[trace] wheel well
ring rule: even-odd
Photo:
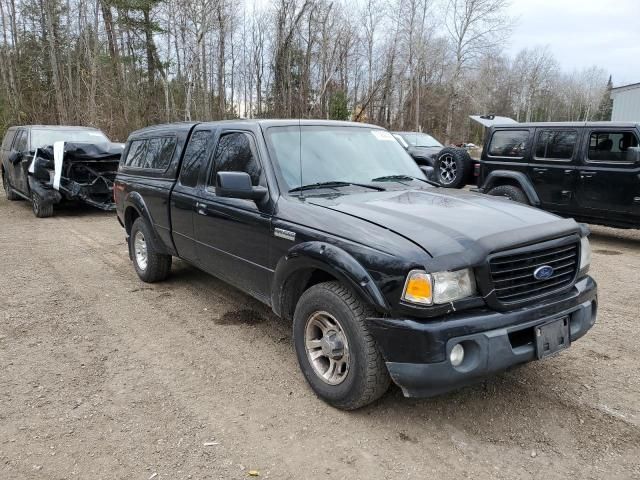
[[[293,321],[296,306],[303,293],[311,287],[320,283],[338,280],[337,278],[324,270],[310,268],[297,271],[287,279],[283,287],[281,297],[281,317],[288,321]]]
[[[516,180],[512,178],[506,177],[499,177],[492,182],[490,189],[500,186],[509,185],[516,187],[522,190],[522,185]]]
[[[132,207],[128,207],[125,212],[125,228],[128,235],[131,231],[132,226],[135,221],[140,215],[136,209]]]

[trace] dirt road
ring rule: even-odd
[[[128,259],[123,232],[112,215],[91,211],[59,211],[53,219],[35,219],[26,202],[8,202],[0,195],[0,479],[246,479],[250,470],[258,470],[261,478],[283,479],[348,478],[355,479],[538,478],[543,479],[640,478],[640,232],[593,227],[593,274],[601,286],[599,321],[591,332],[562,355],[513,370],[480,384],[436,399],[407,400],[394,388],[377,404],[353,413],[338,412],[315,398],[299,372],[291,344],[290,329],[255,300],[177,260],[169,281],[151,286],[139,282]]]

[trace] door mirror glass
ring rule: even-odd
[[[640,163],[640,147],[629,147],[627,151],[627,157],[629,162],[638,163]]]
[[[267,188],[260,186],[253,186],[251,176],[245,172],[237,172],[221,171],[216,174],[216,183],[215,192],[217,196],[222,197],[244,199],[255,200],[259,200],[265,197],[267,193]]]

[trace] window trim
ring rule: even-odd
[[[268,188],[268,184],[264,168],[264,164],[261,160],[258,147],[257,139],[252,131],[233,128],[228,130],[220,130],[218,133],[215,144],[209,159],[208,160],[208,164],[203,181],[203,186],[204,190],[211,194],[215,195],[215,185],[211,185],[210,182],[213,171],[215,168],[215,157],[221,138],[226,135],[236,133],[242,133],[250,136],[253,142],[253,152],[260,167],[261,171],[260,177],[264,176],[264,181]]]
[[[178,137],[174,134],[165,134],[165,135],[137,138],[130,140],[127,150],[127,155],[122,158],[122,166],[123,170],[127,170],[135,172],[143,172],[158,173],[165,174],[171,166],[178,144]],[[148,147],[149,140],[159,139],[163,138],[171,138],[175,140],[173,149],[171,153],[170,159],[165,169],[157,168],[134,167],[125,164],[128,158],[132,142],[143,141],[145,142],[145,151]]]
[[[631,128],[621,128],[609,127],[611,128],[596,129],[598,128],[589,129],[585,140],[586,144],[586,149],[584,159],[585,164],[607,165],[616,166],[635,166],[636,162],[608,160],[593,160],[589,157],[591,137],[593,133],[609,133],[613,134],[620,133],[630,133],[634,135],[640,147],[640,139],[635,129]]]
[[[531,144],[530,140],[531,136],[531,129],[527,128],[501,128],[493,131],[487,147],[487,158],[505,159],[514,160],[523,160],[527,155],[528,150],[531,148]],[[491,147],[496,133],[503,132],[526,132],[528,137],[526,147],[523,151],[523,155],[517,157],[513,156],[493,155],[491,153]]]
[[[534,137],[533,148],[531,158],[536,161],[545,162],[572,163],[576,157],[576,153],[579,149],[580,141],[580,133],[577,129],[571,128],[560,128],[556,129],[552,127],[544,128],[545,127],[537,129]],[[543,132],[572,132],[576,134],[576,138],[572,152],[571,157],[563,159],[559,158],[550,158],[538,157],[536,154],[537,145],[539,137]]]

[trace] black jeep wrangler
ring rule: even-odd
[[[515,201],[528,204],[568,217],[572,217],[580,221],[622,228],[640,228],[640,123],[594,122],[584,123],[535,123],[513,124],[491,127],[487,135],[480,165],[478,191],[492,195],[503,196]]]
[[[502,199],[434,186],[390,133],[378,127],[354,123],[304,120],[262,120],[161,125],[134,132],[127,142],[114,188],[118,218],[128,237],[129,253],[138,276],[148,283],[167,278],[174,255],[225,280],[270,306],[276,314],[292,324],[295,350],[303,374],[317,395],[338,408],[355,409],[373,401],[384,393],[392,380],[409,396],[434,395],[464,385],[511,366],[556,354],[586,333],[596,321],[597,299],[595,282],[587,274],[591,255],[586,230],[574,221]]]

